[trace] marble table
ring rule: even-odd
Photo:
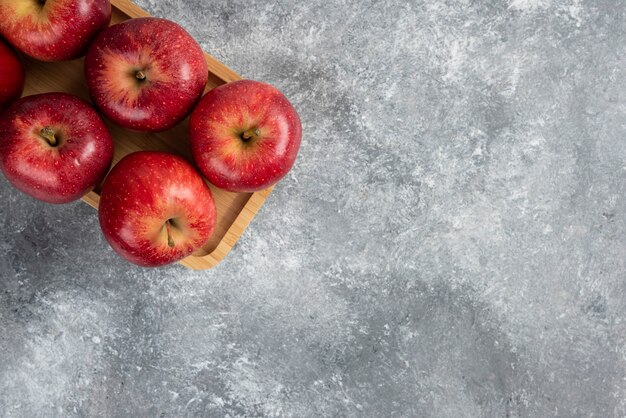
[[[133,267],[113,253],[101,236],[95,211],[83,203],[55,207],[32,201],[0,178],[0,410],[3,416],[232,416],[373,416],[467,417],[624,416],[626,411],[626,5],[623,0],[408,0],[276,0],[137,0],[150,13],[180,22],[214,56],[245,77],[269,82],[283,90],[301,113],[305,137],[295,169],[276,189],[231,254],[213,270],[197,273],[178,265],[154,270]]]

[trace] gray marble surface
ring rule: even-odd
[[[178,265],[155,270],[137,268],[116,257],[101,237],[95,211],[81,203],[55,207],[35,202],[0,180],[0,410],[3,416],[278,416],[569,417],[626,415],[626,2],[619,0],[441,0],[404,2],[393,0],[216,0],[137,0],[150,13],[180,22],[216,57],[246,77],[270,82],[284,91],[301,113],[305,136],[295,169],[278,187],[227,259],[209,272],[192,272]]]

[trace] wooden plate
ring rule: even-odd
[[[200,270],[212,268],[227,255],[270,194],[271,188],[255,193],[234,193],[223,191],[209,184],[217,207],[217,224],[215,232],[207,244],[200,250],[180,263],[190,268]],[[27,74],[24,95],[58,91],[71,93],[90,101],[83,69],[83,58],[69,62],[55,63],[44,63],[33,60],[26,61]],[[130,131],[105,121],[115,140],[115,152],[113,165],[126,155],[133,152],[143,150],[157,150],[171,152],[182,156],[191,161],[191,152],[188,137],[188,119],[175,128],[159,133],[139,133]],[[241,79],[241,77],[205,52],[209,70],[209,79],[206,91],[225,83]],[[133,18],[151,16],[129,0],[112,0],[112,25]],[[82,198],[94,208],[98,208],[100,186]]]

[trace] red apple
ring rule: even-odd
[[[107,177],[102,188],[100,200],[99,213],[100,224],[105,237],[115,251],[129,261],[142,266],[151,267],[160,266],[180,260],[191,254],[208,241],[216,225],[216,208],[209,188],[198,172],[186,161],[180,157],[162,152],[142,151],[129,154],[118,163]]]
[[[20,98],[23,90],[25,78],[25,73],[23,65],[16,53],[4,40],[0,38],[0,112],[13,102]]]
[[[193,155],[197,165],[210,182],[220,188],[237,192],[250,192],[264,189],[274,184],[287,174],[293,165],[301,142],[302,129],[298,114],[284,95],[271,85],[249,80],[241,80],[224,85],[211,90],[204,96],[191,115],[190,124],[190,136]]]
[[[110,166],[113,157],[114,145],[113,140],[106,127],[96,111],[86,102],[79,98],[65,93],[47,93],[22,98],[9,107],[0,119],[0,167],[7,179],[21,191],[33,197],[49,203],[67,203],[78,199],[99,183],[104,177]]]
[[[203,52],[198,44],[182,27],[168,20],[156,18],[140,18],[126,21],[108,28],[99,35],[89,49],[85,63],[85,71],[90,95],[103,114],[119,125],[133,130],[155,132],[171,128],[187,116],[202,94],[208,79],[208,68]]]
[[[0,33],[14,46],[31,57],[44,61],[61,61],[74,59],[84,55],[88,45],[97,33],[109,25],[111,17],[111,5],[109,0],[0,0]]]

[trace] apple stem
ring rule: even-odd
[[[146,77],[145,73],[141,70],[140,70],[136,72],[135,75],[138,80],[145,80],[146,78]]]
[[[41,128],[40,135],[45,139],[46,139],[49,144],[54,147],[58,144],[58,141],[53,130],[50,126],[47,126],[42,129]]]
[[[244,142],[248,142],[252,139],[257,139],[260,135],[259,129],[257,128],[253,128],[246,131],[245,131],[241,134],[241,138]]]
[[[168,245],[171,249],[172,248],[175,246],[171,233],[171,220],[167,220],[166,223],[166,228],[168,241]]]

